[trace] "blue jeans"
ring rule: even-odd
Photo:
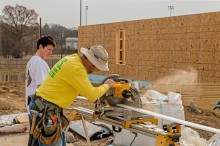
[[[64,129],[63,127],[61,136],[54,144],[48,145],[47,145],[43,143],[38,139],[40,138],[36,139],[34,138],[32,134],[29,134],[29,137],[28,146],[66,146],[65,127]],[[35,103],[32,99],[29,104],[29,109],[32,110],[33,110],[34,106],[35,108]],[[30,128],[32,126],[32,122],[33,116],[30,112],[29,117]],[[36,126],[40,120],[40,117],[37,117],[35,125]],[[46,104],[50,104],[52,103],[44,102]],[[60,119],[60,114],[58,116]]]

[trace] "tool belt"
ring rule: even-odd
[[[33,137],[37,139],[38,138],[43,143],[47,145],[53,144],[61,137],[62,133],[62,128],[64,128],[68,126],[69,125],[69,121],[68,120],[63,114],[63,109],[54,104],[42,99],[41,97],[34,95],[30,96],[30,97],[35,103],[34,110],[36,110],[42,113],[42,114],[37,125],[35,127],[33,131],[34,132],[29,134],[33,134]],[[34,124],[36,123],[31,123]]]
[[[58,112],[60,113],[64,112],[62,111],[64,110],[55,104],[46,100],[41,97],[36,95],[37,94],[32,94],[34,95],[29,95],[28,98],[29,99],[35,102],[35,105],[34,110],[36,110],[40,112],[42,112],[44,110],[45,106],[47,103],[50,104],[51,104],[57,107],[58,108]]]

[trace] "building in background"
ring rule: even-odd
[[[71,37],[67,37],[66,40],[66,46],[68,54],[73,51],[75,54],[77,52],[78,48],[78,38]]]
[[[2,21],[0,21],[0,56],[2,56]]]
[[[162,77],[171,74],[175,70],[188,70],[193,68],[192,72],[195,76],[194,80],[192,78],[186,77],[186,79],[181,78],[180,80],[188,83],[193,81],[200,83],[220,83],[220,32],[220,12],[212,12],[210,13],[205,13],[164,18],[145,19],[141,20],[119,22],[107,24],[103,24],[83,26],[79,28],[78,37],[78,47],[88,46],[94,44],[101,44],[106,48],[110,58],[109,63],[110,70],[107,74],[103,72],[97,73],[98,75],[118,74],[124,78],[154,82]]]

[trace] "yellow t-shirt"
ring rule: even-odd
[[[54,65],[46,79],[36,91],[36,96],[40,96],[44,99],[57,105],[62,108],[67,108],[79,94],[87,98],[92,102],[96,101],[99,98],[109,89],[109,87],[106,83],[98,87],[94,87],[89,80],[87,72],[85,67],[83,66],[82,61],[78,55],[79,54],[72,54],[74,55],[67,56],[63,58],[58,62]]]

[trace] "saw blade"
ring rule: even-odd
[[[105,99],[108,103],[108,104],[112,106],[117,106],[115,105],[120,104],[124,103],[124,98],[119,98],[114,96],[115,89],[113,88],[111,88],[106,94],[106,98]]]
[[[119,98],[112,96],[106,96],[106,99],[108,103],[112,106],[117,106],[115,105],[120,104],[124,103],[124,98]]]

